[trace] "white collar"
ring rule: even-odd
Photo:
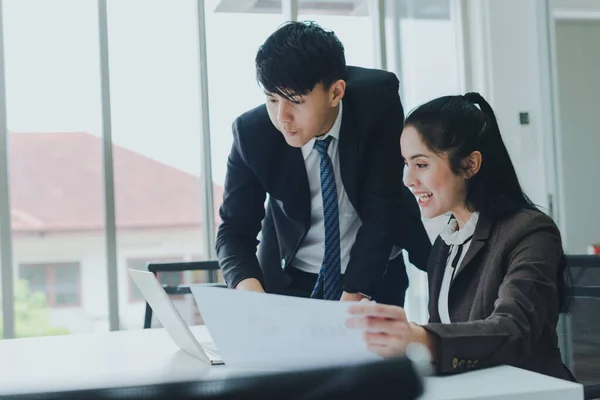
[[[342,101],[340,101],[339,107],[338,114],[334,123],[329,131],[325,135],[321,136],[318,140],[322,140],[330,136],[339,141],[339,136],[340,132],[342,116]],[[307,143],[303,146],[301,148],[304,160],[306,160],[313,149],[315,144],[316,138],[313,138]]]
[[[462,229],[458,229],[458,223],[455,218],[452,218],[446,226],[444,227],[440,233],[440,237],[445,241],[446,245],[458,245],[462,244],[474,234],[478,220],[479,216],[479,212],[473,212],[473,213],[465,225]]]

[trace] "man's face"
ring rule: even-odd
[[[342,80],[332,83],[330,88],[325,88],[322,83],[318,83],[308,95],[296,96],[289,100],[275,93],[265,92],[267,109],[271,121],[276,128],[283,134],[286,141],[291,147],[301,147],[315,137],[326,133],[331,127],[337,115],[336,109],[345,89],[345,84]]]

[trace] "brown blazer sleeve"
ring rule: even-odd
[[[437,372],[443,374],[462,372],[466,369],[481,368],[503,364],[517,365],[529,356],[534,343],[539,338],[546,323],[558,317],[558,301],[557,278],[561,255],[561,241],[559,232],[550,218],[541,213],[536,215],[519,219],[503,227],[495,236],[503,239],[491,241],[490,245],[496,246],[490,252],[502,252],[502,257],[493,257],[504,261],[503,265],[485,265],[486,256],[480,261],[485,264],[479,267],[505,269],[504,277],[498,291],[498,296],[493,306],[493,312],[486,319],[452,324],[431,323],[423,327],[437,338]]]

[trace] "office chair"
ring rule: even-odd
[[[209,275],[209,283],[205,283],[204,285],[223,287],[227,287],[225,284],[217,282],[217,271],[220,269],[217,261],[192,261],[188,262],[147,263],[147,267],[148,271],[153,273],[156,277],[159,272],[203,271],[207,271]],[[168,295],[183,295],[192,294],[189,285],[178,285],[174,286],[162,285]],[[144,329],[147,329],[151,327],[152,316],[153,310],[146,301],[144,324]]]
[[[579,382],[584,384],[584,399],[593,399],[600,398],[600,328],[600,283],[600,255],[566,255],[566,262],[570,267],[573,280],[572,292],[574,300],[572,312],[568,319],[569,323],[566,330],[567,344],[569,367]]]
[[[239,400],[244,399],[292,399],[313,400],[336,399],[402,399],[409,400],[416,399],[424,392],[423,374],[418,361],[413,362],[406,357],[351,366],[280,372],[250,376],[237,376],[233,375],[222,380],[213,380],[112,388],[18,395],[11,398],[22,400],[88,399],[92,400],[107,399],[116,400],[125,399],[129,400],[148,399],[162,400],[181,399]]]

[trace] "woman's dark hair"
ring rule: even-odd
[[[264,43],[258,50],[255,60],[257,80],[268,93],[275,93],[288,99],[298,95],[304,95],[312,91],[318,83],[322,83],[325,88],[329,88],[333,82],[346,77],[346,64],[343,45],[333,32],[325,30],[315,23],[310,21],[286,23],[269,36]]]
[[[451,170],[458,175],[464,171],[463,159],[476,150],[482,154],[482,164],[477,174],[467,180],[466,207],[472,211],[477,211],[494,220],[502,218],[524,208],[540,211],[523,191],[507,149],[502,139],[496,117],[490,105],[479,93],[472,92],[461,96],[446,96],[431,101],[419,107],[409,114],[404,125],[415,127],[425,145],[434,153],[447,153]],[[558,286],[560,301],[560,310],[567,313],[570,309],[572,299],[569,292],[570,275],[563,252],[562,256]]]

